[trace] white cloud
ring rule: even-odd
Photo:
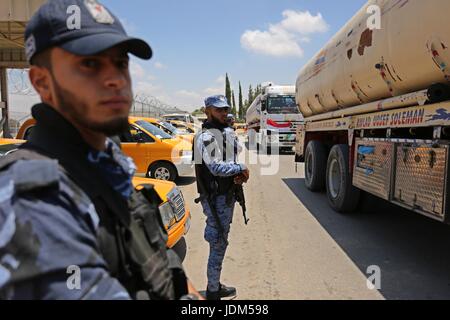
[[[241,43],[243,47],[249,51],[278,57],[289,56],[295,56],[302,57],[304,53],[303,50],[297,42],[294,36],[287,32],[275,32],[272,28],[268,31],[262,31],[258,30],[254,31],[246,31],[241,38]]]
[[[284,18],[279,24],[270,24],[268,31],[254,30],[247,30],[241,37],[241,44],[244,49],[252,52],[279,57],[289,56],[302,57],[304,53],[301,43],[307,43],[311,40],[308,35],[325,32],[330,29],[320,13],[314,16],[308,11],[303,12],[301,11],[286,10],[282,14]]]
[[[201,99],[202,97],[201,95],[195,92],[186,90],[181,90],[175,93],[180,97],[184,97],[196,99]]]
[[[155,62],[154,65],[155,68],[160,69],[166,69],[167,67],[165,65],[160,62]]]
[[[160,98],[163,96],[166,97],[166,96],[165,92],[161,86],[153,84],[153,83],[143,80],[145,81],[138,81],[134,86],[134,93],[137,95],[151,95]]]
[[[153,95],[162,93],[162,88],[152,83],[156,79],[153,75],[149,74],[147,70],[141,65],[131,59],[130,64],[130,73],[132,77],[133,83],[133,90],[135,94],[149,94]]]
[[[303,12],[301,11],[285,10],[282,15],[285,19],[280,23],[281,27],[285,30],[292,32],[297,33],[304,35],[316,33],[322,33],[328,31],[329,27],[319,12],[315,17],[308,11]]]

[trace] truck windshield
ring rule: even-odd
[[[159,138],[160,139],[173,139],[173,137],[165,132],[159,128],[153,125],[146,121],[138,120],[140,121],[136,121],[136,124],[153,135]]]
[[[268,98],[267,108],[267,112],[270,114],[295,114],[300,112],[297,108],[294,96],[272,96]]]

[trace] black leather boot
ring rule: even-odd
[[[221,300],[220,293],[220,291],[214,292],[212,292],[208,290],[206,292],[206,299],[209,300]]]
[[[237,293],[236,288],[232,287],[228,287],[222,284],[220,284],[220,288],[219,293],[220,298],[232,298],[236,297]]]

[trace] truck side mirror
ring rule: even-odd
[[[261,101],[261,111],[263,111],[263,112],[267,110],[267,102],[265,101]]]

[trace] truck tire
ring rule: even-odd
[[[325,188],[325,178],[327,161],[326,152],[325,146],[321,142],[317,141],[311,141],[308,145],[305,152],[305,184],[308,189],[313,192],[322,192]]]
[[[354,187],[352,183],[352,177],[349,170],[349,147],[346,145],[335,145],[331,150],[328,159],[326,175],[326,183],[327,195],[330,206],[336,211],[340,213],[350,213],[355,211],[358,205],[360,196],[360,190]]]

